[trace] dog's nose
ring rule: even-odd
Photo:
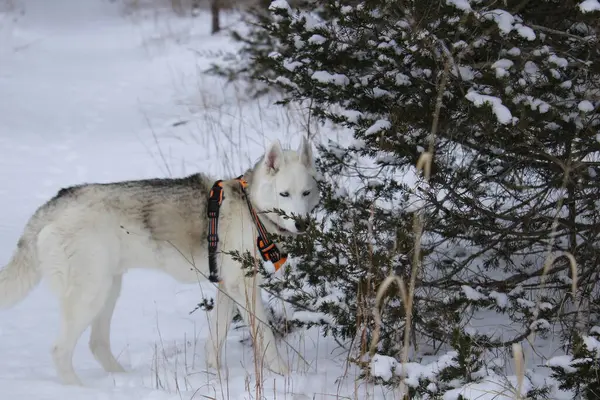
[[[299,220],[296,220],[295,223],[295,227],[298,233],[299,232],[305,232],[307,228],[307,224],[303,221]]]

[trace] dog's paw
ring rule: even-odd
[[[76,386],[83,386],[82,382],[79,379],[76,375],[72,374],[67,374],[69,375],[64,375],[60,376],[60,378],[61,382],[65,385]]]
[[[126,373],[127,371],[124,367],[117,362],[117,363],[106,367],[105,370],[106,372],[113,373]]]
[[[219,370],[220,366],[219,358],[214,350],[213,346],[209,344],[208,343],[205,347],[205,356],[207,367],[211,369],[215,369]]]
[[[219,361],[217,357],[209,356],[207,354],[206,360],[207,368],[219,370],[220,366],[220,365]]]

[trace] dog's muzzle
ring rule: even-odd
[[[308,225],[305,221],[301,220],[296,220],[295,223],[295,227],[298,233],[303,233],[307,230],[308,226]]]

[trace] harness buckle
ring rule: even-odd
[[[217,181],[213,186],[210,192],[207,207],[207,213],[210,218],[216,218],[218,217],[220,205],[222,204],[223,198],[223,189],[221,181]]]
[[[281,267],[287,260],[287,254],[281,254],[279,250],[275,244],[271,242],[267,244],[259,236],[257,239],[257,246],[262,257],[263,261],[268,261],[272,262],[275,267],[275,270],[278,271]]]
[[[209,218],[217,218],[219,210],[220,205],[219,201],[209,200],[207,207],[207,214]]]

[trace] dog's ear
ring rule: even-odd
[[[298,149],[298,152],[301,163],[307,167],[312,168],[314,165],[313,155],[311,146],[304,136],[302,136],[301,144]]]
[[[283,161],[283,153],[280,141],[276,139],[271,145],[265,156],[264,162],[267,169],[270,172],[276,173],[279,169]]]

